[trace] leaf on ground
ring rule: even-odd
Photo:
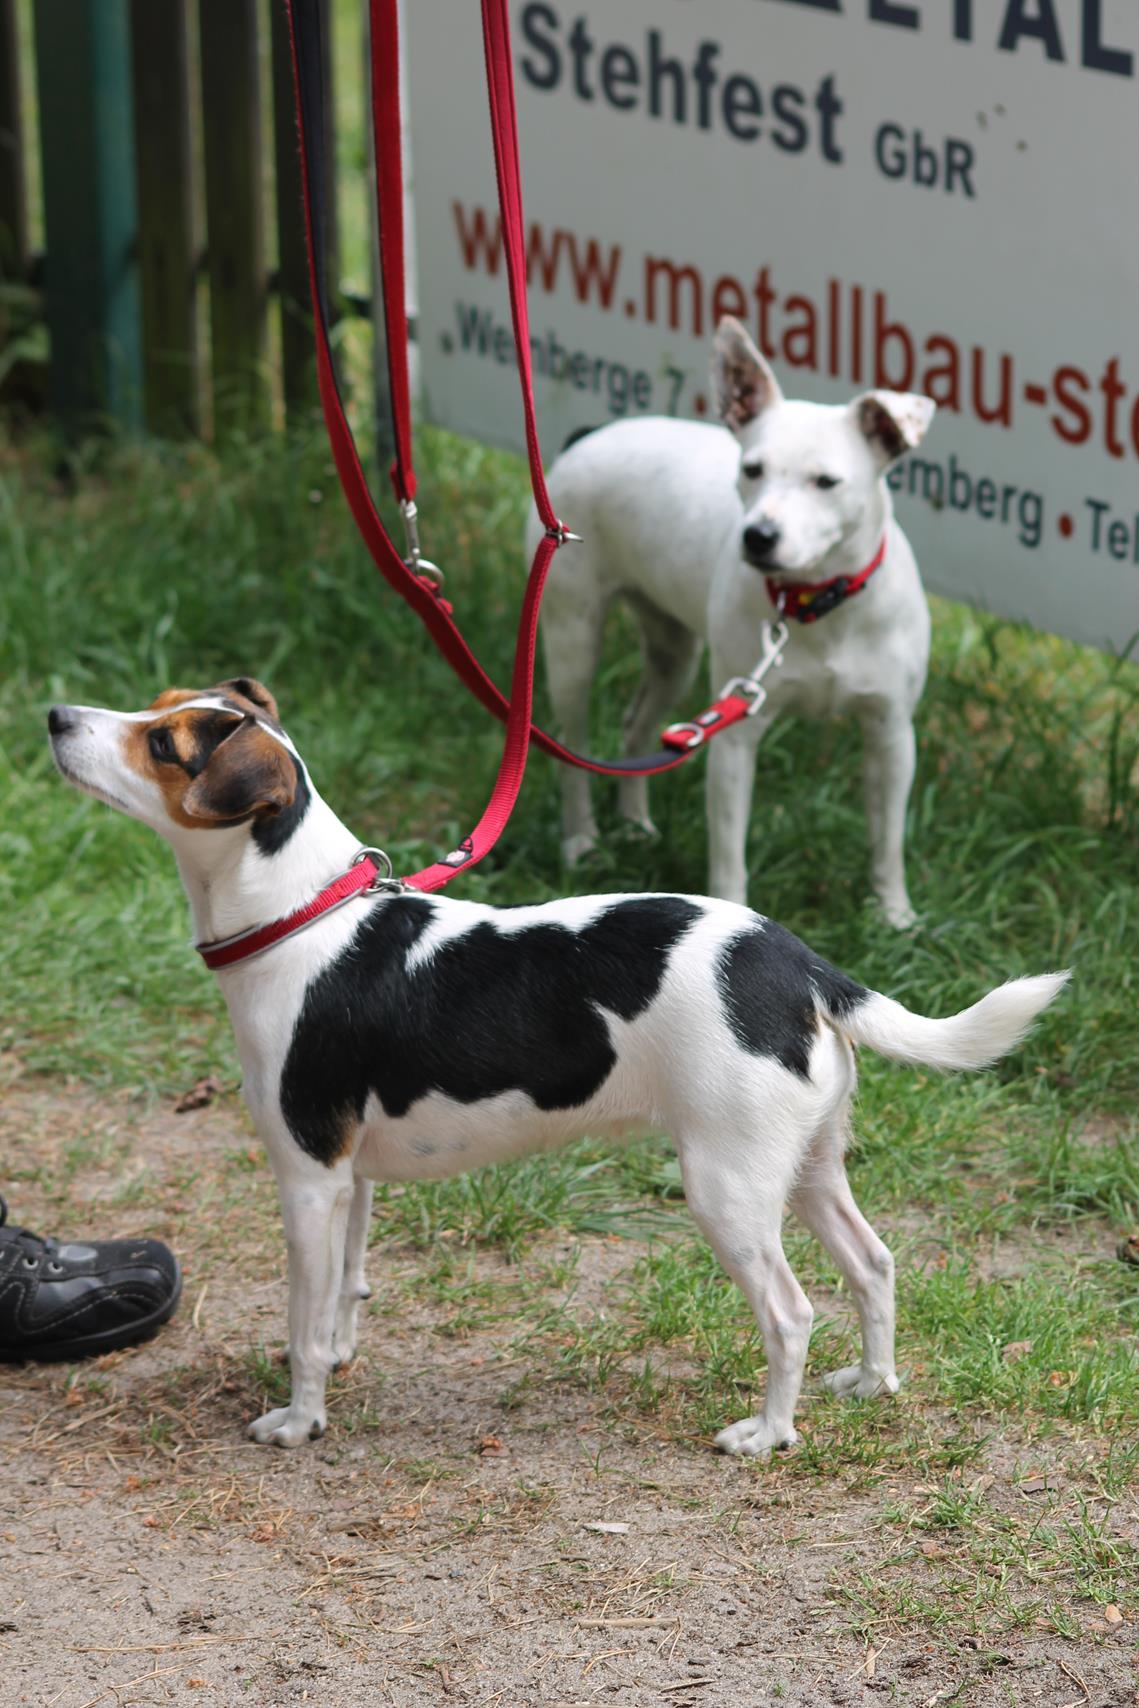
[[[174,1104],[174,1112],[180,1114],[210,1106],[222,1091],[222,1084],[216,1075],[211,1074],[199,1080],[179,1097]]]

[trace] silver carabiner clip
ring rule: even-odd
[[[441,588],[446,578],[442,569],[422,555],[418,530],[418,509],[413,499],[400,501],[400,508],[403,516],[407,551],[403,561],[413,573],[433,583],[436,588]]]

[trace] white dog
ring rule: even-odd
[[[901,928],[914,920],[904,874],[904,819],[916,759],[912,718],[924,685],[929,649],[929,616],[912,550],[895,519],[883,472],[922,440],[936,407],[925,397],[875,390],[841,407],[785,400],[771,369],[739,323],[727,317],[716,333],[712,375],[722,427],[658,417],[615,422],[574,442],[553,465],[548,486],[556,512],[584,540],[554,560],[544,610],[545,657],[552,703],[565,741],[580,750],[588,745],[589,704],[606,612],[616,597],[627,600],[640,624],[644,659],[642,688],[626,719],[626,751],[650,752],[662,720],[691,682],[704,640],[710,642],[712,690],[749,673],[760,657],[762,627],[783,604],[791,630],[781,667],[768,674],[762,710],[711,741],[706,779],[711,891],[727,900],[746,901],[745,852],[757,743],[783,711],[813,717],[850,714],[861,724],[874,887],[890,921]],[[587,772],[566,768],[563,779],[563,851],[571,864],[597,841]],[[646,781],[635,776],[619,783],[620,812],[651,831]],[[533,551],[542,526],[532,511],[527,535]]]
[[[895,1390],[893,1260],[853,1203],[843,1161],[855,1075],[854,1045],[867,1045],[899,1060],[943,1068],[976,1068],[1010,1049],[1063,984],[1064,974],[1013,981],[950,1020],[923,1019],[835,970],[782,928],[735,904],[676,895],[595,896],[502,910],[397,887],[343,890],[364,850],[318,795],[263,686],[244,678],[198,693],[169,689],[141,713],[55,706],[48,719],[56,765],[70,782],[158,830],[173,846],[202,951],[219,972],[243,1068],[245,1097],[278,1177],[289,1256],[290,1403],[251,1424],[253,1439],[292,1447],[324,1431],[327,1374],[354,1353],[373,1182],[440,1178],[591,1135],[663,1128],[675,1139],[690,1210],[756,1313],[764,1337],[769,1375],[763,1412],[726,1427],[716,1440],[728,1452],[755,1455],[790,1441],[813,1313],[783,1254],[780,1227],[786,1201],[823,1243],[846,1279],[861,1318],[862,1362],[829,1378],[835,1393],[862,1397]]]

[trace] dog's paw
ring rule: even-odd
[[[598,834],[595,829],[564,838],[562,844],[562,854],[563,862],[566,867],[573,867],[593,852],[598,844]]]
[[[714,1445],[722,1452],[736,1456],[747,1457],[765,1456],[775,1449],[791,1448],[800,1438],[795,1430],[776,1432],[764,1417],[760,1415],[743,1419],[723,1429],[716,1435]]]
[[[899,899],[883,899],[882,904],[883,913],[888,923],[897,930],[908,930],[917,924],[919,917],[907,897]]]
[[[660,832],[651,817],[641,814],[622,816],[619,821],[619,832],[634,843],[659,839]]]
[[[326,1419],[323,1411],[314,1418],[310,1413],[295,1413],[291,1407],[272,1410],[250,1424],[247,1432],[250,1439],[260,1444],[271,1444],[283,1447],[295,1447],[324,1434]]]
[[[356,1353],[357,1344],[356,1302],[354,1298],[338,1315],[333,1337],[333,1369],[340,1369],[350,1364]]]
[[[898,1391],[900,1383],[896,1373],[880,1374],[863,1370],[862,1365],[842,1368],[823,1377],[823,1386],[838,1398],[865,1399],[894,1396]]]

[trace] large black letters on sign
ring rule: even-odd
[[[372,1092],[390,1117],[401,1117],[432,1090],[467,1104],[518,1088],[544,1111],[583,1105],[602,1086],[616,1060],[600,1008],[629,1021],[645,1010],[658,992],[672,949],[703,910],[683,897],[653,896],[615,902],[589,924],[576,930],[552,923],[501,933],[489,920],[442,944],[409,972],[406,959],[438,910],[426,897],[400,896],[377,905],[340,956],[310,983],[296,1024],[282,1076],[282,1109],[291,1132],[301,1148],[322,1162],[335,1159]]]

